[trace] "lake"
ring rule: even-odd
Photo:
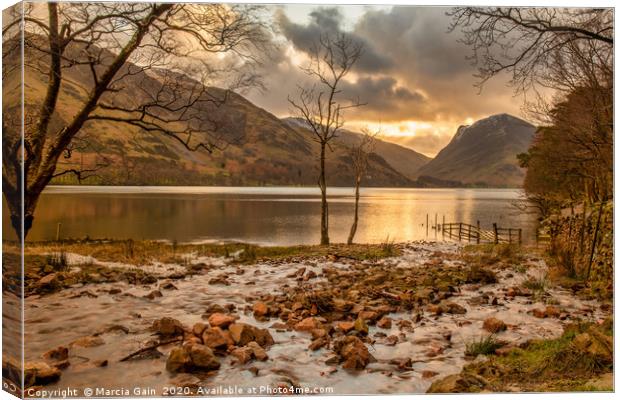
[[[280,187],[139,187],[51,186],[42,194],[35,216],[34,225],[27,239],[33,241],[55,239],[58,223],[60,223],[60,238],[161,239],[194,242],[242,241],[265,245],[315,244],[319,242],[320,208],[320,193],[318,188]],[[494,222],[503,227],[523,228],[525,238],[533,237],[535,216],[521,212],[514,204],[522,198],[522,191],[513,189],[430,189],[362,188],[360,203],[360,221],[355,241],[361,243],[377,243],[387,240],[401,241],[442,238],[433,229],[436,213],[439,224],[444,217],[446,222],[462,222],[474,224],[479,220],[483,228],[490,229]],[[345,242],[352,222],[354,202],[353,188],[328,188],[331,242]],[[14,238],[10,225],[6,205],[3,200],[3,231],[6,238]],[[426,218],[428,213],[430,224],[427,235]]]

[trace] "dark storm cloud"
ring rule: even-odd
[[[342,27],[343,17],[338,8],[318,8],[309,14],[310,22],[306,25],[297,24],[291,21],[282,10],[276,11],[276,21],[282,34],[293,43],[296,48],[303,52],[309,52],[322,35],[329,35],[334,36],[343,33]],[[347,32],[348,35],[354,42],[363,45],[363,52],[361,57],[355,66],[355,69],[361,72],[368,73],[386,72],[394,66],[393,61],[388,57],[376,51],[374,47],[364,38],[351,32]]]

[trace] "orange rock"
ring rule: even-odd
[[[235,318],[233,316],[225,314],[219,313],[215,313],[210,316],[209,316],[208,320],[209,324],[213,327],[219,327],[223,329],[227,328],[229,326],[233,323],[235,322]]]
[[[309,317],[304,319],[295,325],[294,329],[300,331],[311,331],[315,329],[319,329],[322,328],[322,324],[314,317]]]
[[[266,304],[262,302],[256,302],[253,307],[253,311],[254,317],[259,318],[265,317],[268,313],[268,308]]]

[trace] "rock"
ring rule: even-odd
[[[399,340],[398,336],[394,335],[390,335],[385,339],[384,344],[387,346],[395,346],[399,341]]]
[[[469,373],[460,373],[462,374],[451,375],[447,376],[432,383],[430,387],[427,391],[427,393],[468,393],[481,392],[479,391],[490,389],[489,383],[483,378],[481,376]]]
[[[379,318],[381,318],[381,314],[376,311],[366,310],[358,313],[358,318],[365,320],[368,324],[373,325],[374,325]]]
[[[391,318],[387,317],[383,317],[377,322],[377,326],[380,328],[385,329],[390,329],[392,325],[392,321]]]
[[[211,326],[220,328],[225,329],[235,322],[236,318],[230,315],[226,314],[218,313],[214,313],[208,317],[208,321]]]
[[[164,282],[158,287],[162,290],[178,290],[178,289],[173,283],[169,282]]]
[[[105,360],[97,360],[93,361],[93,364],[98,367],[106,367],[108,364],[108,360],[104,359]]]
[[[538,318],[546,318],[546,314],[545,310],[541,309],[536,309],[532,310],[533,317],[534,316]]]
[[[467,311],[464,307],[456,303],[452,302],[449,302],[441,305],[445,313],[454,314],[465,314]]]
[[[368,326],[363,318],[358,317],[354,324],[354,329],[359,333],[363,335],[367,335],[369,330]]]
[[[507,329],[507,325],[502,321],[496,318],[492,317],[485,319],[484,323],[483,324],[483,329],[491,333],[496,333],[504,331]]]
[[[399,370],[408,370],[412,368],[412,361],[411,359],[407,357],[402,357],[404,358],[395,358],[389,361],[389,363],[393,365],[397,365]]]
[[[229,345],[234,344],[231,338],[229,332],[224,332],[219,326],[214,328],[208,328],[203,331],[202,336],[202,340],[203,344],[213,350],[220,351],[225,351]]]
[[[171,350],[166,363],[166,369],[170,372],[175,372],[184,371],[187,367],[191,365],[191,359],[189,354],[185,348],[181,347],[176,347]]]
[[[341,321],[336,324],[337,329],[338,329],[345,333],[345,334],[353,330],[354,328],[354,323],[349,321]]]
[[[73,347],[83,347],[87,348],[92,347],[96,347],[104,344],[105,342],[101,337],[97,336],[86,336],[75,340],[75,341],[71,342],[70,346]]]
[[[315,329],[319,329],[322,328],[322,325],[317,318],[313,317],[309,317],[304,319],[295,325],[294,329],[298,331],[311,331]]]
[[[235,348],[230,354],[238,360],[236,361],[240,364],[245,364],[252,360],[253,350],[247,347],[238,347],[240,348]]]
[[[207,330],[207,325],[201,322],[195,323],[192,329],[192,333],[196,336],[199,337],[203,336],[202,335],[206,328]]]
[[[61,375],[61,371],[57,368],[53,367],[42,361],[36,361],[34,362],[26,362],[24,365],[24,378],[26,387],[37,385],[44,385],[58,381]]]
[[[555,318],[559,318],[559,317],[561,313],[560,309],[556,306],[555,306],[550,305],[545,308],[545,313],[547,317]]]
[[[184,333],[184,328],[180,321],[173,318],[168,317],[164,317],[160,319],[153,322],[152,329],[154,331],[163,338],[169,338],[181,335]]]
[[[215,356],[210,348],[206,346],[198,344],[188,344],[190,345],[179,346],[172,349],[166,362],[166,369],[170,372],[189,372],[193,370],[212,370],[219,369],[220,365],[219,361]]]
[[[325,337],[320,337],[316,339],[309,345],[309,349],[313,351],[315,351],[321,348],[326,346],[328,343],[328,339]]]
[[[269,310],[266,304],[262,302],[258,302],[254,304],[253,309],[253,314],[255,318],[259,319],[264,317],[268,315]]]
[[[234,323],[229,328],[229,332],[234,343],[238,346],[244,346],[253,341],[257,342],[260,346],[267,347],[273,345],[274,341],[271,335],[267,329],[260,329],[244,323]]]
[[[213,314],[218,313],[227,314],[228,310],[222,306],[218,304],[212,304],[207,307],[207,308],[205,312],[202,316],[202,318],[207,319]]]
[[[163,297],[163,294],[158,290],[154,290],[142,297],[152,300],[156,298]]]
[[[252,350],[253,357],[259,361],[264,361],[268,359],[269,358],[266,352],[258,343],[253,341],[253,342],[248,343],[246,347],[247,347]]]
[[[50,273],[42,278],[37,282],[37,285],[41,287],[52,286],[56,284],[57,282],[58,274],[54,273]]]
[[[334,349],[343,361],[343,369],[364,369],[371,360],[371,356],[368,350],[362,341],[355,336],[346,336],[337,340],[334,344]]]
[[[325,329],[315,329],[311,331],[311,335],[313,339],[316,339],[325,337],[328,335],[328,331]]]
[[[189,353],[193,369],[194,368],[205,370],[215,370],[220,368],[220,362],[209,347],[202,345],[198,344],[194,344],[189,347]]]
[[[63,346],[60,346],[55,349],[50,350],[43,354],[44,359],[60,361],[67,360],[68,358],[68,348]]]
[[[424,379],[428,379],[433,377],[439,374],[440,373],[433,371],[429,370],[426,370],[422,371],[422,378]]]

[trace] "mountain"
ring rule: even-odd
[[[146,132],[134,126],[105,120],[88,121],[77,137],[72,151],[62,158],[57,171],[80,167],[89,168],[94,164],[104,165],[82,183],[90,184],[137,185],[316,185],[318,174],[316,155],[318,148],[310,133],[301,127],[295,127],[253,104],[241,95],[209,86],[206,91],[215,98],[228,97],[220,106],[204,103],[191,111],[207,114],[218,126],[217,135],[224,139],[225,146],[213,152],[188,150],[177,140],[163,134]],[[379,142],[377,154],[371,156],[364,186],[410,186],[414,184],[411,178],[418,166],[427,161],[422,155],[389,143]],[[184,87],[191,87],[197,83],[189,77],[166,70],[151,70],[127,75],[122,81],[123,91],[106,94],[107,101],[123,107],[135,107],[147,99],[146,91],[155,93],[163,79],[170,79]],[[57,110],[51,125],[53,131],[60,130],[88,98],[88,88],[92,87],[92,75],[88,66],[77,65],[63,70],[63,78]],[[334,144],[327,161],[328,185],[351,186],[354,181],[350,158],[343,143],[355,141],[359,134],[345,132],[342,141]],[[24,86],[29,108],[41,103],[46,93],[47,77],[28,65],[25,70]],[[65,174],[51,181],[57,184],[75,184],[78,180],[71,174]],[[35,54],[33,48],[27,48],[26,58],[40,60],[45,65],[45,55]],[[13,89],[5,98],[13,98],[14,108],[5,108],[6,113],[15,112],[19,102]],[[19,82],[19,68],[14,68],[4,80]],[[130,64],[125,67],[125,72],[133,68]]]
[[[416,179],[420,168],[431,160],[430,158],[409,148],[393,143],[379,139],[376,139],[374,147],[374,153],[385,160],[399,173],[412,180]],[[339,145],[350,146],[358,144],[362,138],[362,134],[348,130],[342,129],[335,140]],[[307,123],[299,118],[288,117],[281,120],[290,126],[296,129],[308,130]]]
[[[498,114],[478,121],[471,125],[459,127],[456,133],[448,145],[439,152],[435,158],[419,169],[419,178],[429,177],[446,181],[457,181],[467,185],[475,185],[499,187],[521,187],[526,172],[518,166],[517,154],[524,152],[530,147],[535,131],[535,126],[519,118],[506,114]]]

